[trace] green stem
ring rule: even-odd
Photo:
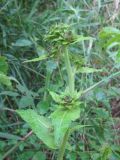
[[[67,141],[69,137],[69,129],[68,129],[65,134],[63,138],[63,140],[59,150],[58,156],[57,160],[63,160],[64,155]]]
[[[50,79],[51,73],[48,71],[47,71],[45,85],[45,89],[44,96],[43,100],[46,101],[47,97],[47,91],[48,93],[47,89],[49,89]]]
[[[65,57],[65,63],[68,76],[68,80],[69,90],[71,94],[74,93],[75,86],[73,85],[75,85],[74,80],[74,70],[72,68],[69,57],[68,52],[68,50],[66,46],[64,55]]]

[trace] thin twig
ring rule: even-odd
[[[34,132],[30,131],[29,133],[22,138],[21,137],[21,141],[20,141],[16,144],[9,150],[5,153],[1,159],[2,160],[4,160],[7,156],[8,158],[8,154],[9,156],[13,151],[17,149],[18,146],[19,148],[19,145],[23,142],[30,136],[32,136],[30,135]]]
[[[7,108],[1,108],[0,110],[4,110],[12,112],[17,112],[15,110]]]
[[[111,75],[96,83],[92,86],[88,88],[82,92],[82,96],[83,96],[93,89],[101,85],[102,84],[107,82],[107,83],[112,79],[115,77],[118,77],[116,76],[120,75],[120,71],[117,72],[113,74],[111,74]]]
[[[24,136],[21,140],[24,141],[33,133],[32,129],[28,134]]]

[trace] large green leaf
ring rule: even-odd
[[[9,77],[4,74],[5,73],[0,72],[0,84],[7,85],[5,86],[11,87],[11,82]]]
[[[50,148],[55,149],[56,147],[54,141],[54,137],[52,132],[51,131],[52,127],[49,119],[46,118],[37,114],[34,110],[30,109],[26,109],[28,110],[17,110],[17,112],[29,125],[33,131],[38,137],[39,138]]]
[[[60,108],[56,110],[56,111],[52,113],[50,117],[51,117],[53,125],[54,125],[54,129],[55,141],[57,145],[60,145],[62,139],[65,133],[70,126],[71,122],[77,120],[75,119],[79,118],[80,114],[80,108],[78,107],[74,107],[76,108],[68,109]]]

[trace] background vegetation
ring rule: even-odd
[[[56,92],[65,87],[66,75],[64,65],[59,60],[55,61],[48,59],[46,63],[44,60],[36,63],[23,63],[25,60],[34,58],[43,55],[50,47],[44,40],[44,36],[48,31],[52,25],[63,23],[70,25],[74,32],[81,35],[93,37],[93,41],[78,43],[77,46],[72,46],[70,49],[71,53],[70,56],[72,61],[78,68],[82,66],[90,67],[98,69],[102,69],[102,72],[76,74],[76,85],[78,90],[84,90],[107,77],[110,76],[119,71],[120,67],[119,57],[119,46],[116,47],[115,42],[120,42],[119,33],[117,38],[113,39],[110,39],[114,33],[115,28],[120,28],[119,5],[119,1],[115,0],[43,0],[0,0],[0,75],[0,112],[0,159],[13,160],[55,160],[56,158],[57,152],[48,149],[31,131],[29,127],[15,112],[16,109],[22,109],[33,108],[39,113],[47,116],[50,112],[54,110],[53,105],[53,101],[48,91],[49,90]],[[77,120],[80,124],[93,126],[91,127],[86,127],[72,134],[70,141],[72,148],[71,152],[66,150],[66,160],[120,160],[120,94],[120,77],[116,77],[109,80],[109,83],[104,82],[92,90],[83,97],[84,103],[81,118]],[[108,37],[100,34],[104,27],[116,27],[108,29],[109,31]],[[105,46],[108,42],[111,45],[108,53]],[[8,75],[10,79],[6,79]],[[116,49],[118,54],[115,53]]]

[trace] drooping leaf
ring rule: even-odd
[[[0,72],[5,73],[3,74],[7,74],[8,69],[8,65],[6,61],[6,58],[2,56],[0,56]]]
[[[33,131],[37,136],[39,138],[50,148],[55,149],[56,147],[54,141],[54,137],[52,132],[51,131],[52,127],[49,119],[46,118],[37,114],[34,110],[30,109],[26,109],[28,110],[17,110],[17,112],[29,125]]]
[[[51,117],[53,125],[54,125],[54,129],[55,141],[57,145],[59,145],[61,141],[61,140],[69,127],[70,127],[71,122],[77,120],[75,119],[79,118],[80,114],[80,107],[75,108],[77,107],[70,109],[70,110],[68,109],[60,108],[56,110],[56,111],[52,113],[50,117]]]
[[[26,39],[18,39],[15,43],[11,44],[14,46],[19,47],[24,47],[31,46],[33,44],[30,40]]]

